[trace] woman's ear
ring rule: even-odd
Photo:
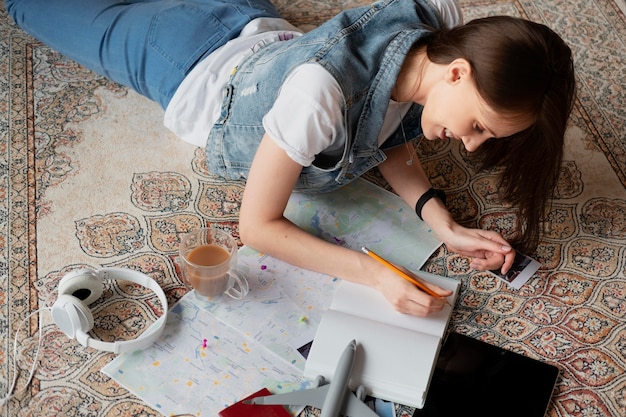
[[[450,83],[456,83],[460,81],[464,78],[470,75],[472,70],[470,63],[466,59],[462,58],[458,58],[448,64],[445,75],[446,81]]]

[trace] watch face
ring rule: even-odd
[[[444,417],[468,415],[475,415],[483,417],[544,417],[560,371],[557,367],[489,344],[457,333],[450,333],[442,346],[428,392],[424,408],[416,410],[413,417]]]

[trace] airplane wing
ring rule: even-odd
[[[249,402],[255,404],[276,405],[274,404],[287,405],[312,406],[321,410],[331,384],[327,384],[319,387],[304,390],[253,398]],[[348,392],[344,399],[342,410],[343,417],[380,417],[351,392]]]
[[[312,406],[321,409],[330,386],[329,384],[320,387],[280,394],[269,395],[269,396],[256,397],[250,400],[250,403],[256,404],[275,405],[275,404],[286,405]]]

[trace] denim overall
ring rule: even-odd
[[[312,166],[303,168],[295,189],[304,192],[328,192],[346,184],[385,160],[384,153],[378,147],[378,137],[389,104],[391,93],[406,55],[413,44],[425,35],[442,25],[440,18],[427,0],[386,0],[372,5],[345,11],[313,31],[293,40],[280,41],[263,46],[238,66],[225,89],[221,116],[209,134],[206,151],[210,171],[226,178],[242,179],[246,177],[258,145],[264,133],[262,119],[271,107],[282,84],[293,68],[304,63],[317,63],[330,72],[337,81],[344,95],[344,116],[347,142],[342,157],[337,161],[315,160]],[[421,134],[421,106],[413,105],[403,120],[404,130],[409,140]],[[384,144],[384,149],[405,143],[400,127]]]

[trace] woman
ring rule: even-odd
[[[159,102],[165,110],[165,125],[184,139],[205,147],[210,171],[223,177],[247,179],[240,212],[241,241],[261,251],[298,266],[368,285],[380,290],[399,312],[422,316],[442,309],[445,301],[422,292],[364,254],[323,241],[298,228],[282,215],[291,191],[324,192],[340,187],[377,165],[388,182],[450,249],[472,258],[471,267],[482,270],[499,268],[506,274],[516,255],[510,244],[496,232],[462,227],[451,218],[440,193],[433,190],[415,154],[407,152],[407,141],[421,134],[428,140],[460,140],[468,152],[479,151],[486,167],[502,166],[503,198],[518,205],[526,223],[519,247],[527,251],[538,244],[538,224],[560,169],[565,126],[571,109],[575,87],[570,50],[559,37],[545,26],[509,17],[490,17],[452,28],[459,20],[458,7],[450,0],[390,0],[346,11],[305,35],[283,20],[268,0],[234,1],[203,0],[191,1],[162,0],[128,3],[110,1],[6,0],[8,10],[18,24],[34,36],[82,64]],[[449,294],[441,288],[432,287],[441,297]]]

